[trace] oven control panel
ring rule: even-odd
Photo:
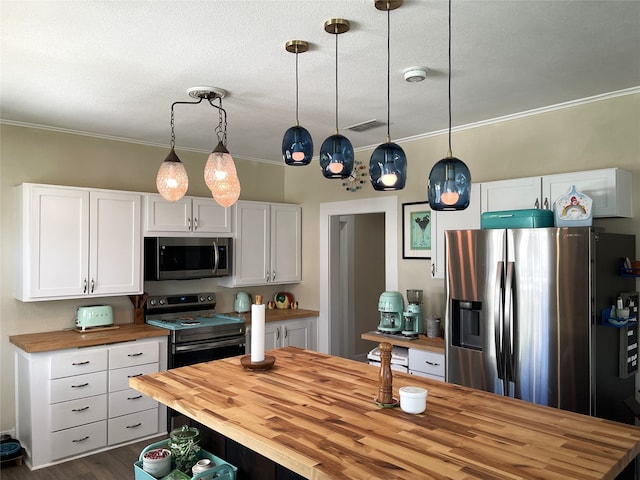
[[[152,296],[147,299],[147,309],[156,309],[180,307],[191,307],[196,306],[200,307],[211,306],[215,307],[216,300],[216,296],[214,292],[204,292],[206,293],[185,294],[161,296]]]

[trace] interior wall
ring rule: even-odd
[[[141,145],[30,128],[0,124],[0,430],[11,429],[14,423],[13,361],[8,335],[58,329],[70,326],[75,307],[82,302],[60,301],[23,304],[13,298],[14,205],[12,187],[23,182],[46,183],[153,192],[157,168],[168,152],[168,148]],[[640,95],[636,93],[454,132],[453,137],[453,153],[468,164],[474,182],[619,166],[633,173],[634,208],[635,218],[602,220],[597,223],[612,232],[640,234]],[[447,135],[438,135],[407,142],[400,142],[407,155],[409,175],[405,189],[399,192],[374,192],[368,183],[355,193],[347,191],[340,180],[327,180],[322,177],[316,158],[309,167],[284,168],[280,165],[235,159],[242,186],[241,199],[297,203],[303,205],[303,282],[291,288],[302,308],[318,309],[320,302],[318,253],[324,238],[320,238],[319,216],[321,203],[349,200],[360,200],[398,195],[398,234],[401,239],[401,203],[426,201],[426,179],[433,164],[447,154]],[[444,313],[444,290],[442,280],[430,279],[428,260],[402,260],[400,241],[397,257],[399,280],[398,289],[420,288],[424,290],[424,315]],[[209,194],[201,175],[208,154],[177,150],[190,175],[189,195],[205,196]],[[121,321],[127,321],[132,310],[126,297],[109,299]],[[221,294],[221,312],[233,306],[233,292]],[[356,152],[356,160],[367,166],[372,149]],[[640,244],[636,243],[636,258],[640,258]]]

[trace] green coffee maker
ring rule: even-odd
[[[378,331],[385,333],[398,333],[403,330],[404,322],[403,317],[404,301],[401,293],[396,291],[385,291],[380,295],[378,305],[378,310],[380,314],[380,322],[378,326]]]

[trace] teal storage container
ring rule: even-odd
[[[198,453],[198,459],[208,459],[217,465],[210,469],[190,477],[182,473],[177,470],[173,470],[170,474],[161,479],[183,479],[196,480],[210,478],[217,480],[236,480],[237,472],[237,468],[212,454],[202,449]],[[157,448],[169,448],[169,438],[162,441],[149,445],[140,453],[139,461],[134,463],[134,468],[135,480],[159,480],[143,470],[143,454],[149,450]]]
[[[541,228],[554,226],[554,214],[552,210],[538,209],[526,209],[522,210],[514,210],[487,212],[483,213],[481,217],[481,229],[499,229],[522,228]]]

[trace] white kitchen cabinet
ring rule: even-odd
[[[191,236],[201,236],[213,234],[220,234],[227,237],[231,232],[231,214],[233,207],[225,208],[219,205],[213,198],[195,197],[186,196],[175,202],[169,202],[157,194],[145,194],[144,227],[143,232],[144,236],[174,236],[187,234]]]
[[[482,183],[481,204],[481,212],[534,208],[553,209],[553,205],[556,200],[564,195],[575,185],[576,189],[590,197],[593,201],[592,207],[593,217],[632,217],[632,176],[631,172],[616,168],[601,169],[576,172],[489,182]]]
[[[481,228],[481,220],[480,203],[482,184],[473,184],[470,193],[470,204],[465,210],[455,211],[432,211],[431,220],[431,229],[432,233],[431,238],[431,273],[433,278],[444,278],[445,274],[445,255],[446,251],[445,238],[445,231],[450,230],[477,229]]]
[[[166,407],[128,387],[128,378],[167,369],[167,339],[162,336],[104,346],[68,349],[46,352],[28,353],[18,347],[14,349],[16,394],[16,435],[26,451],[28,463],[33,469],[91,453],[136,439],[147,438],[166,431]]]
[[[22,301],[34,301],[84,297],[89,296],[108,296],[142,293],[142,274],[141,195],[136,193],[34,184],[22,184],[16,188],[18,235],[16,245],[18,250],[16,267],[15,296]]]
[[[549,199],[551,207],[556,200],[569,192],[571,187],[575,185],[576,189],[592,199],[592,209],[593,217],[625,217],[629,218],[633,216],[632,207],[633,203],[632,196],[632,173],[618,168],[609,168],[594,170],[552,175],[542,177],[542,196]]]
[[[409,373],[415,375],[440,381],[445,381],[445,355],[441,353],[413,348],[409,348]]]
[[[293,346],[310,350],[317,350],[317,317],[310,317],[301,319],[273,322],[269,322],[265,324],[265,350],[269,350],[289,346]],[[251,330],[249,326],[247,346],[247,353],[250,353],[250,340]]]
[[[234,216],[235,240],[233,251],[233,276],[218,279],[220,285],[229,287],[295,283],[301,281],[301,207],[297,205],[246,201],[237,202]]]

